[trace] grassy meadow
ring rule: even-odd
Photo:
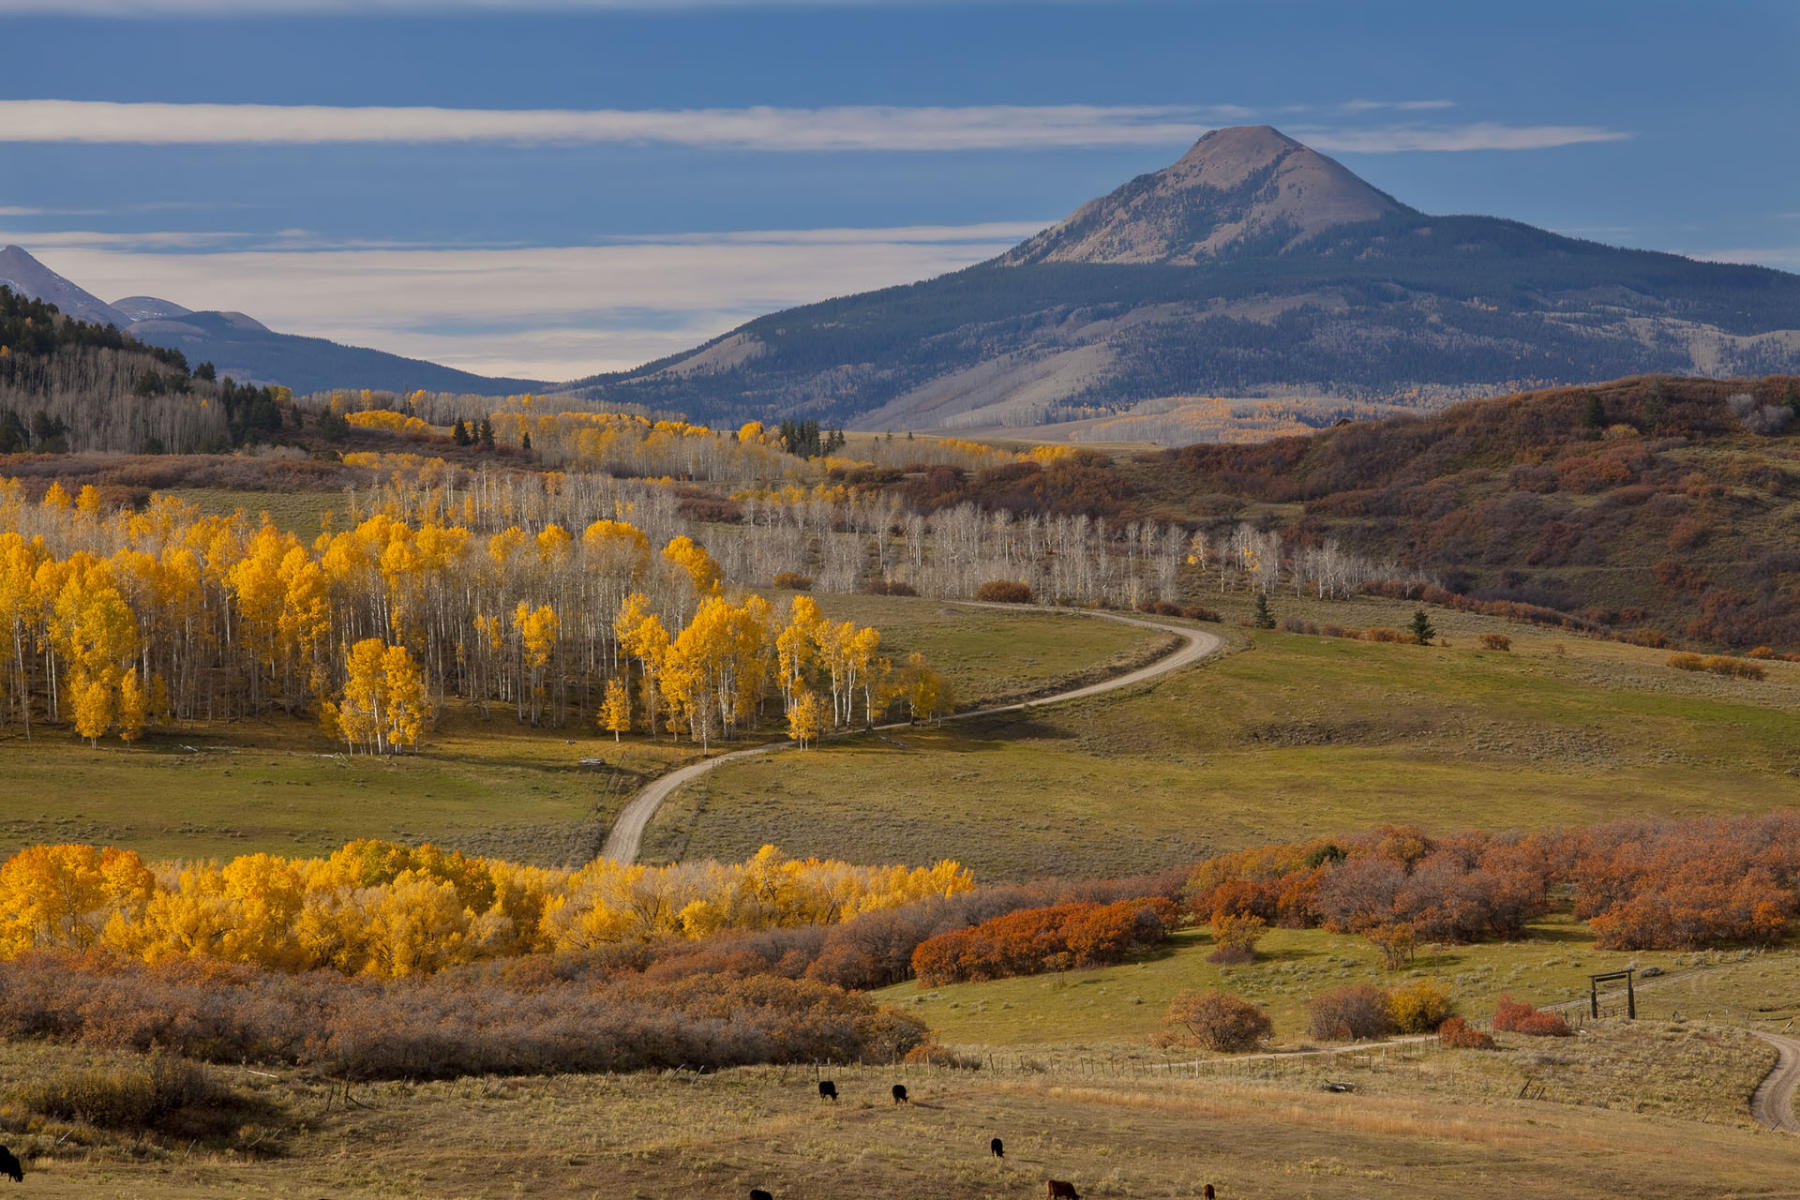
[[[1628,817],[1747,813],[1800,803],[1800,664],[1770,663],[1766,681],[1731,680],[1672,670],[1664,652],[1434,609],[1440,644],[1426,647],[1237,628],[1248,607],[1243,597],[1225,596],[1229,655],[1133,691],[1020,714],[846,741],[724,767],[664,807],[646,845],[685,844],[692,855],[736,857],[770,839],[796,853],[866,859],[878,850],[912,862],[954,855],[987,880],[1065,874],[1104,876],[1160,869],[1244,845],[1355,830],[1386,822],[1419,824],[1433,830],[1543,828]],[[1321,624],[1406,626],[1414,606],[1373,599],[1327,605],[1277,596],[1275,611]],[[1476,638],[1492,631],[1512,638],[1511,651],[1483,650]]]
[[[212,488],[168,488],[165,494],[196,506],[203,516],[229,516],[240,509],[254,521],[265,515],[280,530],[309,542],[322,532],[325,514],[335,512],[340,517],[339,528],[344,527],[341,519],[347,508],[347,495],[340,491],[265,492]]]

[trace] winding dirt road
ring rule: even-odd
[[[1145,618],[1102,611],[1054,608],[1028,610],[1034,612],[1068,613],[1127,624],[1170,634],[1182,639],[1182,645],[1151,664],[1107,680],[1028,701],[956,713],[943,720],[958,721],[1042,707],[1126,688],[1170,673],[1203,660],[1224,648],[1222,638],[1204,631]],[[725,764],[751,757],[794,748],[797,743],[786,741],[749,748],[692,763],[659,778],[642,788],[624,807],[606,839],[601,854],[624,864],[635,860],[640,850],[643,834],[659,807],[686,784]],[[1017,606],[963,602],[960,606],[1019,611]],[[882,731],[909,727],[904,722],[876,727]],[[852,730],[830,736],[842,737],[865,731]]]
[[[1755,1030],[1757,1036],[1776,1047],[1778,1054],[1777,1062],[1751,1097],[1750,1109],[1753,1119],[1767,1128],[1800,1134],[1800,1120],[1796,1119],[1794,1104],[1796,1087],[1800,1085],[1800,1039]]]

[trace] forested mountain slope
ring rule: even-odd
[[[1550,383],[1595,381],[1646,371],[1723,376],[1800,370],[1800,275],[1599,245],[1490,217],[1424,215],[1366,184],[1340,165],[1265,126],[1209,133],[1173,166],[1129,183],[993,261],[922,283],[823,302],[763,317],[686,354],[571,386],[602,406],[629,402],[718,424],[799,415],[860,429],[1020,427],[1123,413],[1144,402],[1178,395],[1301,395],[1334,402],[1402,397],[1422,401]]]
[[[209,365],[195,372],[179,351],[146,345],[112,327],[70,319],[46,302],[28,299],[0,285],[0,453],[109,451],[131,453],[183,453],[224,449],[258,435],[279,431],[284,421],[285,397],[275,390],[221,380]]]

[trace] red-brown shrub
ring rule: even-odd
[[[772,579],[772,584],[775,588],[801,591],[810,590],[814,583],[813,577],[789,571],[784,571],[775,574]]]
[[[1480,645],[1485,649],[1504,652],[1511,650],[1511,639],[1505,635],[1497,633],[1485,633],[1479,636]]]
[[[1528,1003],[1516,1001],[1504,993],[1497,1004],[1493,1024],[1494,1030],[1502,1032],[1515,1032],[1531,1036],[1547,1036],[1560,1037],[1569,1036],[1570,1031],[1566,1021],[1560,1014],[1536,1008]]]
[[[1438,1028],[1438,1035],[1441,1044],[1447,1047],[1486,1050],[1495,1049],[1496,1043],[1490,1035],[1470,1025],[1462,1018],[1453,1016],[1445,1020]]]

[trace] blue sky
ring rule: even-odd
[[[10,69],[0,83],[0,234],[106,299],[147,292],[195,307],[240,308],[273,325],[499,373],[565,378],[671,353],[771,308],[939,273],[984,258],[1136,174],[1171,162],[1203,129],[1268,122],[1333,155],[1381,188],[1426,211],[1495,213],[1598,240],[1800,270],[1799,2],[1423,4],[1216,0],[979,3],[549,0],[505,5],[394,0],[0,0],[0,37]]]

